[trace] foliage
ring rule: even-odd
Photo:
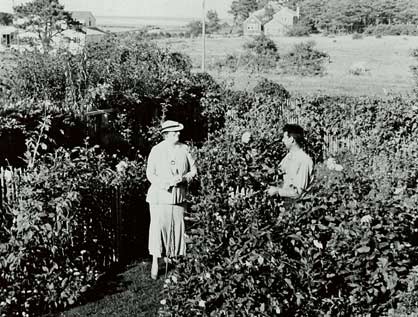
[[[279,54],[277,47],[274,41],[264,35],[260,35],[243,45],[244,51],[241,53],[228,54],[224,59],[218,60],[214,63],[209,65],[210,68],[220,71],[227,70],[233,72],[240,70],[244,70],[248,72],[283,74],[289,74],[303,76],[320,76],[325,75],[326,71],[325,65],[329,62],[330,58],[328,54],[314,48],[316,42],[312,41],[302,42],[295,45],[290,51],[284,54]]]
[[[220,20],[216,11],[214,10],[209,10],[206,15],[207,22],[206,29],[207,33],[210,34],[216,33],[220,28],[221,27],[220,22]]]
[[[9,25],[13,24],[13,15],[9,13],[1,12],[0,13],[0,25]]]
[[[273,55],[277,53],[277,47],[274,41],[269,38],[263,34],[258,36],[257,36],[252,40],[251,41],[244,44],[243,47],[244,49],[259,55]]]
[[[198,20],[194,21],[193,21],[189,23],[188,24],[187,26],[188,34],[189,32],[191,36],[196,37],[200,35],[201,35],[202,31],[202,22]]]
[[[255,99],[244,108],[241,101],[249,98],[230,100],[224,130],[212,136],[196,154],[202,171],[198,196],[194,199],[192,220],[189,224],[190,242],[188,256],[178,264],[174,273],[165,283],[165,293],[161,313],[169,315],[194,316],[198,315],[219,316],[243,315],[264,316],[288,315],[293,316],[321,315],[336,316],[373,314],[384,315],[402,298],[406,300],[404,291],[411,282],[417,262],[416,217],[414,209],[418,201],[416,164],[418,160],[418,152],[410,150],[416,146],[418,131],[414,101],[395,97],[387,100],[377,100],[349,98],[308,98],[300,100],[292,110],[302,119],[301,124],[307,129],[310,143],[316,143],[315,136],[328,131],[341,136],[347,133],[360,137],[362,150],[356,154],[340,153],[337,158],[343,166],[342,173],[331,169],[329,165],[318,163],[315,179],[308,194],[293,203],[269,198],[264,193],[265,185],[278,183],[277,165],[285,151],[280,144],[280,109],[265,99]],[[248,131],[250,138],[241,137]]]
[[[354,33],[352,36],[353,41],[354,40],[363,39],[363,36],[362,35],[358,33]]]
[[[391,24],[389,25],[379,24],[377,25],[369,26],[364,30],[364,34],[371,35],[414,35],[418,35],[418,31],[416,27],[414,25],[410,24]]]
[[[292,37],[300,37],[309,36],[311,32],[311,31],[310,27],[307,26],[299,23],[292,26],[286,31],[286,35]]]
[[[16,25],[25,30],[26,31],[35,33],[42,45],[44,52],[48,51],[51,47],[53,38],[60,34],[66,29],[79,26],[81,24],[74,20],[69,12],[64,10],[64,6],[60,4],[58,0],[34,0],[14,7],[15,14],[20,20]]]
[[[357,0],[353,1],[333,0],[328,1],[320,0],[303,0],[298,3],[301,9],[301,17],[303,22],[315,29],[330,32],[357,32],[361,33],[365,28],[373,28],[374,25],[380,24],[388,26],[399,24],[409,24],[414,25],[418,19],[418,4],[405,0],[398,1],[392,0]]]
[[[130,205],[136,201],[131,195],[136,195],[136,199],[143,200],[145,194],[144,163],[140,160],[135,163],[127,163],[124,169],[117,172],[113,170],[109,159],[96,148],[82,147],[74,148],[70,151],[61,148],[38,157],[37,152],[47,147],[44,133],[49,127],[48,121],[43,122],[44,131],[39,130],[38,137],[28,140],[28,150],[25,157],[32,162],[20,185],[19,199],[9,207],[13,217],[12,226],[8,228],[9,240],[0,246],[0,266],[1,270],[0,313],[4,315],[37,315],[73,304],[93,285],[115,255],[114,239],[115,229],[113,205],[115,200],[115,191],[118,187],[124,194],[120,196],[121,208],[127,211],[131,209]]]
[[[243,21],[249,17],[250,13],[258,9],[259,7],[257,1],[258,0],[233,0],[231,4],[231,7],[229,12],[233,17],[236,24],[240,25]]]
[[[272,81],[266,78],[261,78],[256,85],[253,89],[253,90],[256,94],[259,93],[264,95],[269,96],[277,100],[285,100],[289,98],[290,94],[282,85]]]
[[[325,63],[329,62],[330,56],[326,53],[318,50],[314,48],[316,42],[312,41],[308,41],[297,44],[295,44],[291,51],[282,56],[280,61],[279,66],[282,72],[304,76],[320,76],[325,74],[326,70]]]
[[[83,54],[73,55],[61,51],[56,54],[41,54],[37,52],[28,52],[16,55],[16,65],[8,70],[5,76],[9,81],[8,100],[28,99],[41,100],[47,99],[67,116],[83,118],[85,113],[93,110],[114,108],[114,112],[107,117],[109,125],[103,126],[90,141],[102,145],[111,152],[121,152],[133,159],[138,151],[145,155],[151,146],[147,134],[147,128],[163,116],[172,116],[186,124],[189,130],[185,132],[187,139],[201,140],[205,131],[200,134],[193,133],[196,127],[207,126],[200,112],[200,100],[207,88],[198,81],[199,75],[191,73],[191,63],[189,58],[182,54],[158,48],[155,44],[139,36],[133,35],[121,36],[109,36],[101,43],[87,47]],[[90,123],[84,123],[89,126],[96,124],[93,117]]]

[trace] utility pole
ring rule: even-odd
[[[205,32],[206,34],[205,25],[205,0],[202,0],[202,52],[202,60],[201,71],[204,72],[205,72],[205,67],[206,49],[206,45]]]

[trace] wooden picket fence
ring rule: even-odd
[[[113,264],[119,262],[121,258],[122,243],[123,237],[123,222],[122,211],[120,205],[120,200],[121,194],[119,188],[115,187],[110,189],[109,193],[111,202],[109,209],[111,226],[107,234],[111,243],[106,249],[100,252],[101,256],[100,264],[103,267],[109,267]],[[10,218],[10,212],[8,207],[18,199],[21,192],[21,181],[26,169],[9,167],[0,167],[0,224],[5,219]],[[87,237],[89,233],[87,231],[83,233]],[[95,219],[91,219],[90,221],[95,221]],[[87,223],[90,220],[86,219]]]

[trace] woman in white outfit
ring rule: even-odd
[[[187,145],[179,142],[180,131],[184,128],[182,124],[175,121],[167,120],[162,124],[161,131],[164,136],[164,140],[152,148],[148,158],[146,174],[151,184],[147,194],[147,201],[150,207],[150,216],[151,220],[149,232],[149,251],[153,258],[151,272],[151,277],[155,280],[158,276],[158,260],[163,254],[167,257],[174,257],[185,254],[186,250],[184,232],[184,222],[183,217],[186,210],[186,205],[185,201],[187,188],[187,184],[196,176],[197,172],[195,162],[190,153]]]

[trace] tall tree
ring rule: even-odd
[[[241,24],[243,21],[249,17],[250,13],[258,9],[259,8],[258,1],[256,0],[233,0],[230,11],[228,12],[232,14],[234,18],[234,22],[237,24]]]
[[[214,10],[210,10],[207,12],[206,19],[207,19],[206,28],[208,33],[213,33],[217,32],[220,28],[221,27],[220,22],[220,20],[216,11]]]
[[[64,10],[64,6],[59,3],[59,0],[31,0],[33,1],[14,7],[15,14],[19,19],[17,25],[18,27],[37,34],[40,41],[45,52],[50,49],[53,38],[60,34],[66,29],[74,27],[78,27],[80,23],[72,18],[71,13]]]

